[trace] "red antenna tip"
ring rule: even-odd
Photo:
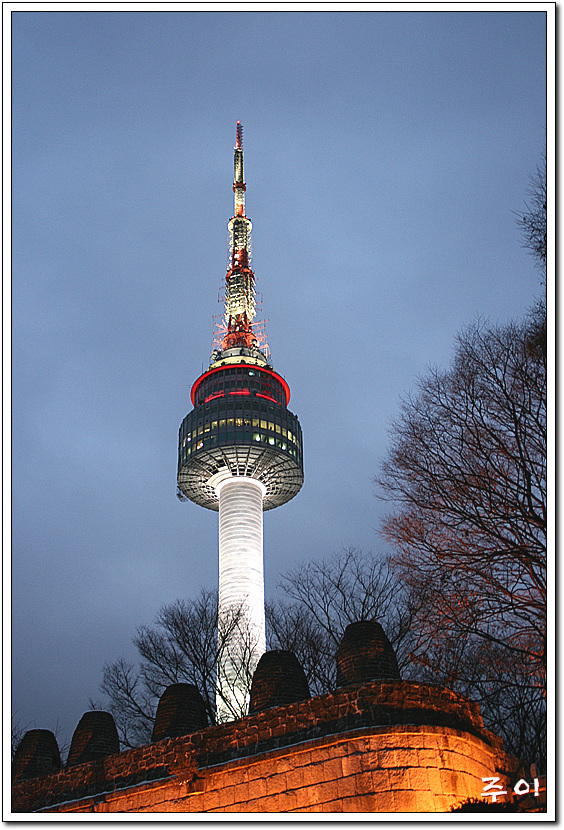
[[[237,121],[236,147],[236,149],[242,149],[243,145],[243,128],[240,121]]]

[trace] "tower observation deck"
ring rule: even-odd
[[[302,432],[298,419],[288,408],[290,389],[285,379],[273,370],[256,324],[255,277],[251,267],[251,222],[245,213],[245,192],[242,125],[238,121],[234,151],[234,215],[229,221],[229,260],[225,283],[225,305],[222,338],[212,355],[210,366],[193,384],[191,392],[192,410],[183,421],[179,429],[178,497],[219,512],[219,626],[231,624],[235,615],[245,620],[244,633],[239,624],[239,642],[220,649],[216,699],[218,720],[223,720],[243,714],[248,676],[265,650],[262,513],[290,501],[299,491],[303,482]]]

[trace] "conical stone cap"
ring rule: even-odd
[[[199,690],[194,684],[178,683],[167,687],[159,701],[155,718],[152,737],[153,743],[170,737],[178,737],[196,732],[208,726],[208,719],[205,704]]]
[[[294,653],[286,650],[272,650],[266,652],[261,656],[253,677],[250,694],[249,715],[277,706],[286,705],[301,700],[310,699],[310,694],[306,677],[302,667]]]
[[[97,710],[90,710],[83,715],[77,726],[73,735],[67,761],[67,767],[92,761],[119,753],[120,749],[119,739],[113,716],[108,712]]]
[[[352,623],[347,626],[337,652],[337,686],[339,687],[386,679],[401,679],[394,651],[381,625],[373,620]]]
[[[26,732],[14,755],[12,766],[12,778],[14,782],[58,772],[61,768],[60,754],[57,742],[52,731],[40,729],[34,729]]]

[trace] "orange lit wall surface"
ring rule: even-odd
[[[166,740],[15,785],[13,792],[13,810],[20,812],[214,812],[445,812],[470,797],[480,797],[483,776],[499,775],[502,783],[514,774],[518,763],[504,753],[500,739],[484,729],[477,705],[446,689],[398,680],[365,684],[263,712],[223,725],[209,727],[191,735]]]

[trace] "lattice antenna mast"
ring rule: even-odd
[[[244,180],[243,127],[238,120],[234,153],[234,215],[228,222],[229,238],[229,263],[226,278],[225,301],[225,320],[227,327],[227,332],[222,342],[222,350],[239,346],[249,348],[256,344],[257,339],[252,327],[256,309],[255,288],[255,276],[250,267],[251,261],[251,237],[252,223],[245,213],[245,199],[246,185]]]

